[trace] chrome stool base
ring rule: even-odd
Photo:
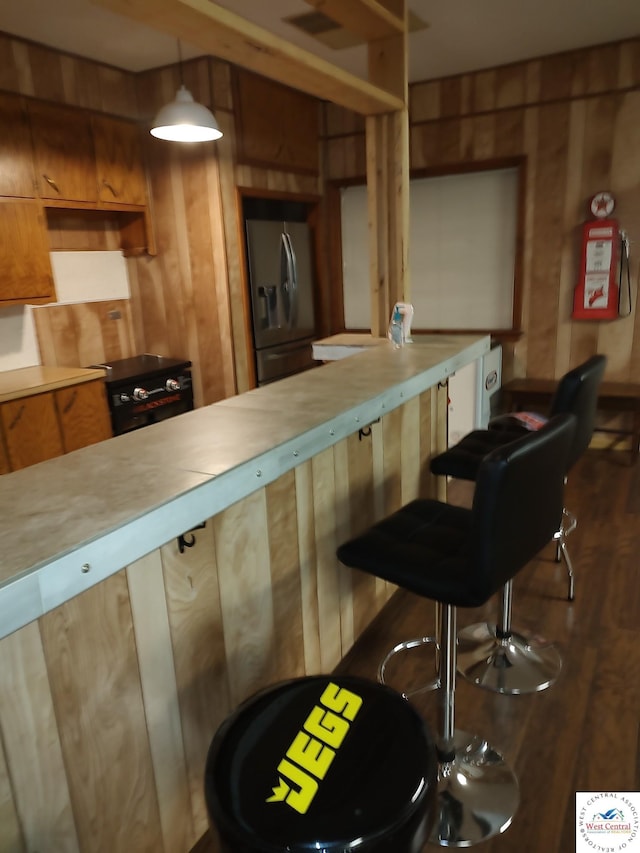
[[[444,847],[469,847],[505,831],[510,825],[519,803],[519,788],[516,776],[500,754],[479,736],[455,730],[453,744],[456,756],[450,761],[441,761],[438,772],[438,801],[434,826],[429,841]]]
[[[496,636],[496,626],[486,623],[477,623],[460,631],[458,635],[457,670],[462,677],[478,686],[503,694],[523,694],[541,691],[549,687],[558,677],[562,664],[560,655],[553,644],[541,638],[525,637],[512,631],[504,640]]]
[[[438,665],[439,644],[437,638],[433,636],[422,637],[400,642],[389,651],[379,666],[378,673],[378,681],[382,684],[394,687],[406,699],[419,693],[435,690],[440,686],[440,680],[437,673]],[[389,665],[394,661],[399,662],[396,655],[429,645],[433,645],[435,649],[434,669],[435,673],[434,678],[422,685],[409,689],[402,689],[393,684],[392,674],[389,670]]]

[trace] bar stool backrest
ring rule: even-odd
[[[559,382],[551,402],[550,417],[567,412],[576,416],[576,426],[573,443],[568,460],[567,471],[572,467],[589,445],[595,426],[598,392],[607,362],[605,355],[597,354],[564,375]]]
[[[472,509],[472,527],[470,558],[477,564],[471,574],[474,597],[486,599],[513,577],[550,542],[562,519],[564,483],[567,457],[571,451],[576,423],[575,416],[565,413],[552,418],[542,428],[494,450],[483,459],[477,476]]]

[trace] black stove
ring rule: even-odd
[[[107,370],[105,379],[114,436],[146,426],[193,409],[193,394],[191,374],[191,362],[152,354],[143,354],[138,356],[90,366]]]

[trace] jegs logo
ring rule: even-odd
[[[284,802],[300,814],[306,814],[319,788],[319,784],[324,778],[362,705],[363,699],[355,693],[330,682],[298,732],[277,768],[279,778],[271,796],[265,802]]]

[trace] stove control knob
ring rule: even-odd
[[[132,396],[136,400],[146,400],[150,394],[144,388],[138,387],[133,390]]]
[[[119,394],[119,399],[121,403],[126,403],[130,402],[131,398],[128,394]]]
[[[171,392],[179,391],[181,386],[179,381],[171,378],[166,381],[165,386],[166,391]]]

